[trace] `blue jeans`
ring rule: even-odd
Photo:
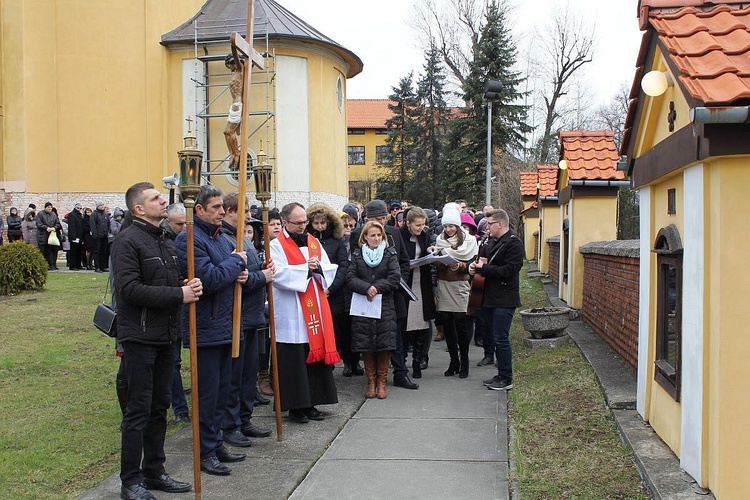
[[[509,335],[515,308],[483,308],[482,313],[485,321],[486,327],[492,334],[496,360],[498,364],[498,375],[500,379],[510,383],[513,381],[512,367],[512,353]]]
[[[185,397],[183,384],[181,376],[181,342],[177,341],[174,346],[175,348],[175,361],[171,395],[171,403],[173,410],[174,416],[183,415],[188,415],[188,409],[187,402]]]

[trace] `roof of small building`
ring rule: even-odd
[[[386,121],[393,116],[393,112],[388,108],[388,104],[392,102],[388,99],[347,99],[347,128],[375,129],[381,129],[386,128]]]
[[[273,0],[254,0],[254,22],[253,29],[255,37],[268,35],[272,39],[294,39],[325,47],[337,54],[349,65],[348,79],[362,72],[363,62],[358,56],[300,19],[288,10]],[[193,43],[196,39],[197,30],[197,42],[228,41],[232,33],[237,32],[246,37],[247,0],[207,0],[198,13],[173,30],[162,35],[161,43],[166,46],[179,43]],[[196,22],[198,29],[194,27]]]
[[[560,139],[562,152],[561,157],[567,160],[568,178],[572,180],[595,180],[599,179],[606,180],[614,179],[621,180],[625,178],[624,172],[617,170],[616,166],[619,156],[614,140],[614,135],[612,131],[584,131],[561,131],[559,135]]]
[[[539,183],[540,184],[539,191],[539,197],[548,196],[555,196],[557,193],[557,176],[560,168],[556,165],[538,165],[537,168]]]
[[[537,193],[537,185],[539,182],[539,177],[537,171],[521,171],[520,174],[520,180],[521,196],[535,196]]]
[[[528,211],[539,208],[538,207],[538,203],[539,202],[535,201],[530,206],[524,209],[520,212],[520,214],[524,214]]]

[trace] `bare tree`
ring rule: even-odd
[[[624,82],[619,88],[616,94],[608,104],[598,107],[594,114],[594,118],[597,128],[612,130],[614,134],[614,142],[619,152],[624,131],[624,126],[629,104],[629,88]]]
[[[581,20],[576,18],[569,8],[563,8],[561,14],[555,16],[552,27],[544,34],[539,37],[546,56],[546,62],[541,62],[540,68],[550,68],[543,77],[547,81],[546,88],[543,92],[546,114],[541,142],[539,163],[543,164],[547,163],[550,145],[553,135],[553,129],[557,120],[562,116],[559,109],[561,99],[568,94],[572,76],[585,64],[592,61],[594,33],[594,29],[588,29]]]
[[[456,87],[460,89],[464,84],[469,71],[469,63],[473,60],[474,50],[479,39],[482,20],[486,5],[486,0],[422,0],[414,5],[414,10],[409,24],[420,33],[421,42],[425,49],[430,46],[433,40],[452,76]]]

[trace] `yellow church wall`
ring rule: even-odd
[[[653,365],[655,361],[656,349],[656,315],[657,275],[656,260],[654,257],[650,269],[650,294],[651,299],[650,312],[649,354],[647,383],[649,387],[646,404],[648,409],[645,417],[662,440],[679,456],[681,435],[681,413],[680,404],[674,401],[670,395],[659,385],[654,380],[654,372]],[[683,174],[680,172],[668,178],[660,179],[660,183],[652,185],[652,198],[651,202],[652,214],[651,234],[643,237],[648,237],[649,245],[652,249],[660,228],[673,224],[677,227],[682,238],[684,234],[683,218],[684,210],[683,202],[684,192]],[[676,214],[670,215],[667,212],[668,189],[676,189]]]
[[[560,219],[560,208],[556,202],[540,202],[540,217],[541,223],[540,240],[539,244],[540,248],[538,267],[541,273],[549,273],[549,253],[550,249],[546,239],[561,234]]]
[[[568,282],[560,281],[560,287],[561,297],[566,298],[570,307],[577,308],[582,308],[582,298],[584,261],[583,256],[579,251],[580,246],[590,242],[616,240],[617,236],[617,197],[581,197],[572,199],[568,202],[570,207],[566,216],[569,220],[569,257]],[[564,263],[561,259],[560,269],[564,269]],[[564,242],[561,235],[561,248]]]
[[[750,232],[750,218],[746,216],[747,208],[742,192],[750,181],[750,158],[746,157],[719,158],[707,164],[707,222],[705,235],[707,280],[708,291],[706,295],[707,309],[705,344],[709,366],[706,372],[708,434],[707,456],[709,485],[717,498],[744,498],[750,488],[750,476],[746,473],[750,454],[750,433],[745,431],[750,411],[750,400],[747,396],[747,381],[750,377],[750,342],[747,335],[747,326],[750,322],[750,310],[747,306],[747,297],[750,290],[744,270],[747,266],[746,249]]]
[[[57,2],[49,1],[3,2],[3,92],[5,100],[14,102],[4,119],[4,182],[23,183],[22,189],[34,192],[118,192],[136,181],[147,180],[160,183],[164,159],[165,113],[162,105],[167,89],[163,67],[168,52],[158,44],[161,35],[195,12],[203,1],[147,0],[143,2],[100,2],[95,7],[85,2]],[[15,27],[9,32],[5,28],[9,23]]]

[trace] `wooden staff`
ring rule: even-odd
[[[197,346],[197,330],[196,303],[192,302],[188,306],[190,358],[191,393],[192,415],[193,463],[194,475],[194,489],[196,498],[200,498],[201,490],[200,447],[199,408],[198,367]],[[186,212],[187,277],[189,281],[195,278],[194,235],[194,218],[193,211],[195,202],[191,199],[185,200]]]
[[[275,326],[274,297],[273,294],[273,282],[268,282],[266,286],[268,300],[269,314],[269,327],[271,343],[271,362],[273,377],[274,405],[277,435],[277,441],[283,441],[283,432],[281,410],[277,352]],[[269,222],[267,200],[261,200],[262,206],[262,218],[264,230],[264,239],[265,261],[266,266],[270,263],[271,259],[270,254],[270,237],[268,223]]]

